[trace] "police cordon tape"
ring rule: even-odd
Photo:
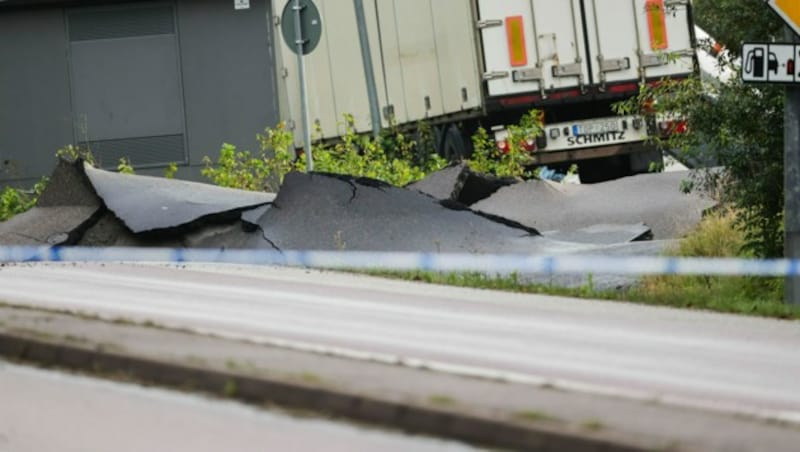
[[[149,248],[116,247],[104,248],[78,247],[0,247],[0,262],[7,263],[40,262],[139,262],[162,263],[207,263],[287,266],[329,269],[405,271],[416,270],[439,272],[478,272],[488,274],[543,274],[547,275],[586,274],[643,275],[739,275],[762,276],[800,276],[800,260],[776,259],[767,260],[724,258],[688,258],[621,256],[500,254],[440,253],[345,251],[281,251],[273,250]]]

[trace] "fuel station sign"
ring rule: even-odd
[[[800,45],[790,44],[760,43],[748,43],[743,45],[742,52],[742,78],[743,82],[760,83],[789,84],[800,84]]]

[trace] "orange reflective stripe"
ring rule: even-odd
[[[525,39],[523,16],[512,16],[505,19],[510,60],[511,67],[523,66],[527,65],[528,61]]]
[[[656,50],[662,50],[668,48],[668,44],[666,24],[666,18],[664,0],[647,0],[645,6],[649,29],[651,49]]]

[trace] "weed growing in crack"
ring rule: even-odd
[[[347,244],[344,240],[342,236],[342,231],[340,230],[335,233],[333,237],[334,245],[338,251],[343,251],[347,248]]]
[[[513,418],[521,421],[530,422],[553,421],[558,421],[559,419],[553,416],[548,414],[541,411],[533,410],[523,410],[525,411],[520,411],[513,414]]]
[[[226,381],[222,392],[225,397],[235,397],[238,393],[238,386],[235,380],[230,379]]]
[[[599,420],[595,419],[591,419],[586,421],[581,424],[581,427],[587,430],[593,431],[597,431],[601,430],[605,428],[605,425]]]
[[[451,397],[444,395],[437,394],[429,396],[428,401],[432,404],[440,406],[452,406],[457,404],[456,400]]]

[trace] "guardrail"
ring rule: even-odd
[[[560,255],[542,256],[523,254],[416,253],[406,252],[332,251],[284,251],[221,249],[134,248],[121,247],[105,248],[71,247],[0,247],[0,262],[146,262],[169,263],[215,263],[288,266],[317,268],[363,270],[371,269],[405,271],[414,270],[441,272],[478,272],[490,274],[541,274],[550,275],[581,274],[650,275],[740,275],[763,276],[800,276],[800,260],[775,259],[771,260],[757,260],[722,258],[689,258],[576,255]]]

